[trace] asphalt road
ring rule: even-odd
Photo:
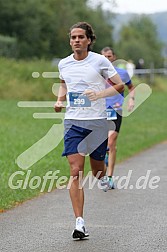
[[[71,237],[71,233],[74,227],[75,221],[67,189],[53,191],[42,195],[4,213],[0,214],[0,252],[64,252],[68,251],[73,252],[99,252],[104,251],[109,252],[158,252],[167,251],[167,142],[164,142],[131,158],[124,162],[116,165],[115,174],[117,176],[117,189],[104,192],[97,187],[97,182],[92,190],[88,188],[92,185],[88,183],[85,186],[85,210],[84,217],[87,229],[89,230],[90,237],[86,240],[73,241]]]

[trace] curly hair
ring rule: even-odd
[[[89,38],[91,40],[91,44],[89,45],[88,46],[88,51],[91,51],[93,46],[93,43],[95,43],[96,37],[96,35],[95,35],[92,27],[89,23],[85,22],[79,22],[75,24],[70,28],[69,35],[71,35],[71,31],[75,28],[80,28],[86,31],[86,35],[88,39]]]

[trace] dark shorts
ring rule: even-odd
[[[122,121],[122,112],[120,109],[119,113],[115,113],[117,114],[117,119],[109,121],[111,120],[108,120],[108,122],[109,126],[108,126],[110,131],[111,130],[112,130],[119,133]]]
[[[73,154],[79,153],[84,156],[88,155],[92,158],[99,161],[104,160],[106,152],[108,137],[108,123],[106,119],[93,120],[87,121],[89,120],[79,120],[65,119],[64,122],[64,129],[65,127],[64,136],[64,150],[62,154],[62,156],[67,156]]]

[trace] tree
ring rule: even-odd
[[[13,1],[9,0],[4,1],[0,0],[0,21],[1,25],[0,28],[0,33],[13,37],[16,37],[18,42],[19,54],[20,57],[38,57],[47,54],[49,49],[48,46],[48,36],[50,32],[50,29],[47,23],[50,23],[50,18],[49,13],[45,7],[45,0],[42,5],[40,0],[36,0],[35,5],[33,0],[23,0],[25,1],[17,0]],[[46,20],[43,23],[42,20]]]
[[[68,34],[70,26],[79,21],[85,21],[90,22],[95,30],[98,39],[95,45],[94,50],[100,51],[103,46],[112,42],[112,27],[108,22],[107,16],[104,14],[100,5],[93,9],[88,4],[88,0],[37,0],[4,0],[6,1],[0,0],[0,34],[6,36],[13,37],[17,40],[18,56],[21,58],[30,58],[35,57],[40,58],[63,57],[70,53],[71,51],[69,44]]]
[[[120,56],[126,60],[132,59],[136,65],[140,58],[143,58],[145,63],[145,67],[149,68],[151,63],[154,63],[155,68],[156,67],[162,67],[163,60],[162,59],[161,53],[162,49],[162,44],[157,38],[157,32],[156,27],[152,22],[149,17],[145,15],[142,15],[132,19],[128,24],[128,25],[122,27],[120,34],[120,38],[117,44],[117,49],[119,57]]]

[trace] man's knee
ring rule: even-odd
[[[113,135],[108,138],[108,146],[110,151],[115,151],[116,149],[116,148],[117,134]]]
[[[70,175],[77,178],[82,175],[83,171],[82,170],[79,166],[72,166],[70,169]]]

